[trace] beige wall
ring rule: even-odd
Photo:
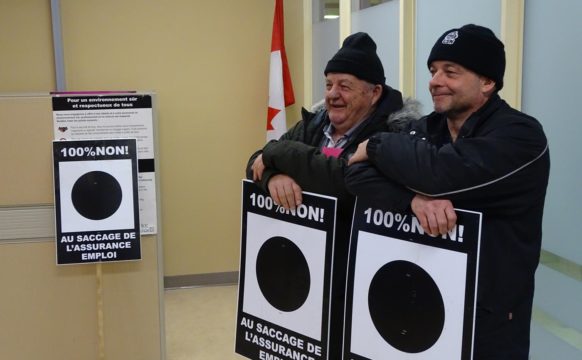
[[[160,359],[164,351],[163,305],[159,240],[155,235],[141,237],[141,261],[57,266],[54,232],[54,209],[46,204],[53,202],[51,144],[53,138],[51,96],[0,96],[0,162],[5,170],[0,172],[0,272],[1,293],[0,299],[0,359],[41,359],[45,360],[110,359]]]
[[[163,356],[164,342],[159,293],[156,255],[157,249],[155,237],[142,237],[142,261],[103,264],[102,289],[103,335],[99,335],[96,265],[55,266],[55,241],[22,242],[17,244],[0,244],[0,281],[3,293],[0,303],[1,312],[0,341],[0,358],[15,360],[41,359],[46,360],[99,360],[103,359],[118,360],[135,359],[158,360]],[[98,349],[102,339],[103,349]]]
[[[0,62],[0,92],[33,92],[53,90],[55,86],[54,62],[51,27],[50,0],[28,0],[24,1],[10,0],[1,0],[0,5],[0,47],[1,51]]]
[[[257,0],[239,1],[202,1],[180,0],[156,1],[130,0],[61,0],[62,26],[67,90],[151,90],[157,94],[159,157],[157,165],[161,184],[161,228],[164,244],[164,275],[168,276],[236,271],[238,267],[240,228],[240,183],[249,154],[264,143],[268,85],[269,54],[274,1]],[[5,0],[0,3],[0,46],[3,54],[0,58],[0,92],[49,91],[55,88],[49,0]],[[302,99],[302,1],[285,1],[286,43],[297,99]],[[288,120],[291,124],[299,117],[299,104],[288,110]]]
[[[268,63],[274,2],[261,0],[247,1],[202,1],[180,0],[167,1],[117,0],[94,1],[62,0],[62,11],[67,88],[73,90],[133,89],[152,90],[158,94],[159,156],[158,168],[160,172],[162,201],[161,208],[166,276],[233,271],[238,269],[240,226],[240,182],[247,159],[251,152],[263,143],[267,101]],[[289,13],[301,13],[295,9],[290,9]]]

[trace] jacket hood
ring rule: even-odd
[[[403,107],[399,110],[392,113],[388,116],[387,123],[390,131],[395,132],[401,131],[408,125],[410,121],[416,121],[422,117],[420,110],[421,109],[421,105],[419,101],[415,99],[409,98],[403,98]]]

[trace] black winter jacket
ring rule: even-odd
[[[281,173],[291,176],[303,190],[341,198],[353,198],[345,189],[344,178],[344,172],[349,156],[354,153],[359,143],[367,139],[372,135],[378,132],[394,131],[402,124],[396,121],[388,123],[389,116],[403,107],[402,96],[400,92],[385,85],[383,94],[376,110],[368,121],[359,128],[350,138],[339,158],[328,157],[321,152],[320,145],[324,138],[323,130],[330,122],[325,110],[312,113],[302,108],[302,120],[290,129],[277,140],[273,140],[266,144],[264,148],[254,153],[247,164],[246,173],[248,179],[252,179],[252,171],[251,167],[255,159],[259,154],[263,153],[263,161],[266,167],[262,179],[258,184],[264,191],[268,192],[267,184],[272,176]]]
[[[534,274],[539,261],[542,236],[542,218],[550,165],[548,145],[543,129],[537,120],[512,108],[495,94],[482,108],[468,118],[462,127],[455,142],[451,140],[445,116],[433,113],[411,124],[406,133],[384,133],[371,137],[367,147],[369,161],[351,166],[346,172],[346,187],[355,195],[379,202],[400,211],[406,208],[416,193],[451,200],[456,208],[478,211],[483,213],[477,300],[477,314],[475,336],[475,359],[495,359],[528,360],[531,312],[534,288]]]
[[[323,130],[330,122],[325,109],[314,114],[303,109],[302,114],[303,119],[290,129],[278,140],[269,141],[263,149],[254,153],[249,160],[246,171],[247,178],[252,179],[252,165],[256,157],[262,153],[263,162],[266,167],[261,180],[257,184],[268,193],[267,183],[273,175],[281,173],[287,174],[295,180],[302,190],[337,197],[338,199],[332,274],[332,297],[331,302],[329,359],[341,359],[343,327],[344,302],[348,251],[351,226],[351,220],[355,198],[345,189],[344,174],[349,156],[355,152],[359,143],[367,139],[375,133],[385,131],[395,131],[401,124],[400,117],[389,117],[404,107],[401,92],[384,85],[383,94],[376,110],[366,122],[350,138],[339,158],[327,157],[320,149],[324,136]]]

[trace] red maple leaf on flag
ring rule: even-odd
[[[275,130],[272,124],[272,121],[273,119],[281,110],[270,107],[268,107],[268,111],[267,128],[268,132],[270,130]]]

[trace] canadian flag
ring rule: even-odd
[[[275,9],[273,25],[271,48],[269,85],[269,96],[267,126],[267,141],[274,139],[278,139],[287,130],[286,121],[285,107],[294,104],[295,100],[287,60],[284,43],[283,0],[275,0]]]

